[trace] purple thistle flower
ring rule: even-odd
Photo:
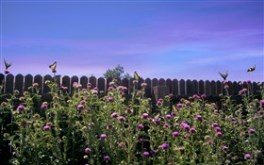
[[[17,107],[17,109],[20,113],[21,112],[25,110],[25,106],[21,104]]]
[[[190,128],[189,132],[192,133],[190,134],[196,133],[196,129],[194,128]]]
[[[220,127],[216,127],[214,128],[215,132],[221,132],[221,128]]]
[[[171,119],[172,118],[171,114],[166,114],[168,115],[165,115],[166,120],[167,119]]]
[[[255,129],[251,128],[248,130],[249,135],[250,134],[254,134],[255,133]]]
[[[180,125],[182,129],[189,130],[190,128],[190,127],[186,122],[182,122]]]
[[[78,104],[77,109],[78,111],[79,109],[79,111],[84,109],[84,105],[82,104]]]
[[[251,154],[247,153],[245,154],[244,155],[244,159],[247,160],[252,158]]]
[[[127,87],[123,86],[118,86],[117,88],[120,92],[124,92],[127,91]]]
[[[118,116],[119,115],[115,112],[114,111],[111,115],[112,118],[117,118]]]
[[[215,136],[220,137],[221,137],[223,136],[222,132],[217,132],[216,131]]]
[[[169,128],[170,125],[168,123],[164,123],[163,127],[164,129]]]
[[[101,134],[100,137],[100,139],[106,139],[107,137],[107,135],[105,134]]]
[[[178,108],[182,108],[182,104],[180,103],[179,103],[175,106]]]
[[[163,103],[163,98],[162,100],[161,98],[157,100],[156,104],[157,106],[161,106]]]
[[[47,102],[43,102],[41,105],[41,109],[44,110],[45,110],[49,107],[48,106]]]
[[[108,91],[113,91],[114,89],[111,85],[108,89]]]
[[[144,127],[144,125],[142,124],[138,124],[137,127],[139,129],[143,129]]]
[[[169,148],[169,144],[168,143],[164,143],[160,145],[160,148],[164,150],[168,149]]]
[[[198,120],[202,120],[202,116],[199,114],[198,114],[194,117]]]
[[[98,90],[95,88],[90,90],[92,94],[97,95],[98,94]]]
[[[176,112],[171,112],[171,114],[169,115],[173,116],[171,117],[176,116]]]
[[[48,131],[52,129],[51,128],[49,125],[45,125],[43,128],[44,131]]]
[[[112,97],[107,97],[106,100],[108,102],[113,102],[114,100],[114,98]]]
[[[60,90],[65,91],[69,88],[66,86],[61,85],[60,88]]]
[[[174,137],[178,137],[180,135],[178,131],[174,131],[173,133],[172,131],[172,136]]]
[[[123,116],[119,116],[116,118],[120,121],[125,121],[127,119]]]
[[[110,157],[108,155],[104,155],[103,160],[106,162],[110,161]]]
[[[143,154],[144,157],[147,157],[151,154],[147,151],[144,151]]]
[[[191,97],[195,99],[200,99],[200,96],[196,94],[195,94]]]
[[[224,145],[223,147],[222,145],[222,150],[225,151],[226,151],[230,148]]]
[[[77,82],[73,82],[73,86],[72,84],[73,88],[80,88],[81,86],[82,85]]]
[[[152,120],[154,124],[159,125],[160,125],[161,121],[161,119],[159,118],[155,118]]]
[[[87,154],[91,152],[91,150],[88,146],[86,149],[85,147],[85,153],[87,153]]]
[[[260,100],[260,106],[263,107],[264,107],[264,99]]]
[[[146,119],[150,116],[149,115],[148,113],[144,113],[140,116],[144,119]]]
[[[246,94],[247,90],[248,89],[244,88],[239,91],[239,95],[241,95]]]
[[[261,110],[259,111],[258,112],[259,115],[264,115],[264,110]]]
[[[214,123],[213,122],[212,127],[219,127],[219,124],[218,123]]]
[[[207,97],[206,94],[202,94],[201,97],[201,98],[205,99]]]

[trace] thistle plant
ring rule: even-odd
[[[174,96],[171,94],[154,101],[144,96],[147,83],[139,84],[135,81],[131,97],[127,93],[127,88],[119,85],[117,80],[110,82],[106,95],[102,95],[98,89],[90,84],[83,86],[77,82],[73,82],[71,93],[65,92],[65,87],[59,86],[55,78],[44,83],[51,89],[48,94],[50,99],[44,100],[39,93],[39,89],[37,84],[32,85],[30,92],[24,92],[21,96],[17,90],[12,95],[1,102],[1,121],[6,120],[2,113],[10,114],[12,119],[9,125],[1,123],[1,132],[10,145],[12,153],[12,158],[9,163],[22,165],[27,164],[59,164],[139,164],[262,164],[264,149],[264,119],[264,95],[259,98],[255,97],[252,92],[241,91],[239,97],[242,101],[236,101],[229,93],[227,83],[223,85],[225,90],[219,103],[209,102],[206,95],[194,95],[188,98],[183,98],[176,102],[171,101]]]

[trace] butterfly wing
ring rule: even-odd
[[[5,69],[7,70],[10,66],[11,68],[11,63],[9,63],[4,59]]]
[[[247,71],[248,72],[252,72],[256,69],[256,65],[254,65],[254,66],[249,68]]]
[[[52,71],[54,74],[56,71],[57,63],[56,60],[53,64],[49,65],[49,69],[50,67]]]
[[[134,80],[139,80],[140,77],[136,71],[134,73]]]
[[[224,74],[220,72],[219,71],[220,76],[225,80],[226,80],[228,76],[228,72],[227,72]]]

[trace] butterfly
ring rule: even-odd
[[[254,66],[249,68],[247,71],[248,72],[252,72],[256,69],[256,65],[254,65]]]
[[[225,74],[220,72],[219,73],[221,77],[225,80],[226,80],[228,76],[228,73],[227,70]]]
[[[52,73],[56,73],[57,62],[55,61],[53,64],[49,65],[49,69],[50,67],[52,71]]]
[[[140,77],[136,71],[134,73],[134,80],[139,80]]]
[[[5,73],[8,74],[10,72],[7,70],[11,67],[11,63],[8,63],[4,58],[5,69]]]

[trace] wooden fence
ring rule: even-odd
[[[171,93],[177,96],[191,96],[194,94],[205,94],[208,96],[216,96],[223,92],[223,83],[220,81],[187,80],[167,79],[152,79],[146,78],[148,79],[140,79],[137,88],[141,89],[140,84],[144,82],[147,83],[146,92],[146,97],[152,97],[154,91],[159,92],[165,89],[166,91],[159,95],[163,96],[167,93]],[[34,83],[38,83],[40,88],[40,93],[43,94],[49,92],[49,89],[45,83],[46,80],[53,80],[54,76],[48,75],[43,76],[39,75],[33,76],[29,74],[25,76],[20,74],[16,75],[8,74],[9,75],[0,74],[0,82],[4,81],[3,93],[10,94],[15,90],[17,90],[21,93],[25,91],[29,91],[29,87]],[[112,79],[111,78],[107,79],[100,77],[101,78],[82,76],[83,77],[71,76],[56,76],[57,83],[68,88],[68,92],[71,92],[73,82],[78,82],[85,88],[89,82],[93,87],[97,87],[101,91],[106,92]],[[228,81],[229,89],[229,95],[237,95],[239,91],[244,87],[246,87],[245,83],[235,82]],[[119,81],[119,84],[128,87],[128,93],[132,92],[133,86],[133,79],[123,79]],[[259,91],[260,87],[259,83],[253,82],[250,85],[256,95]],[[264,81],[260,83],[264,86]]]

